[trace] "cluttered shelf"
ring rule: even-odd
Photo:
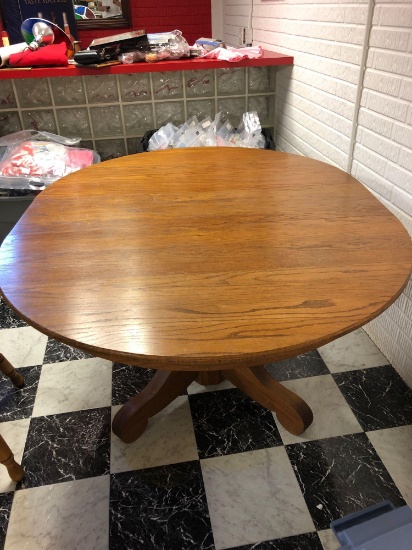
[[[231,62],[214,59],[188,58],[182,58],[178,60],[164,61],[160,61],[153,63],[141,62],[130,64],[109,64],[98,67],[80,68],[70,65],[66,67],[22,68],[4,68],[0,69],[0,80],[9,79],[22,79],[27,78],[80,76],[110,74],[143,73],[211,69],[242,67],[277,66],[284,66],[293,65],[293,57],[275,52],[265,50],[262,57],[253,59],[245,59],[235,62]]]

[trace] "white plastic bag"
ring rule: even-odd
[[[159,150],[168,148],[170,142],[175,134],[178,130],[178,128],[169,122],[167,125],[162,127],[158,131],[153,134],[149,141],[148,147],[148,151]]]
[[[258,115],[256,111],[252,111],[243,114],[241,121],[237,130],[235,130],[229,120],[224,120],[222,113],[217,113],[213,121],[209,116],[199,122],[196,116],[192,117],[181,126],[177,128],[170,123],[155,132],[149,141],[148,151],[169,148],[201,147],[206,146],[216,146],[258,148],[265,148],[265,138],[262,133],[262,130]]]
[[[0,161],[0,189],[9,189],[22,190],[26,189],[41,190],[63,176],[100,161],[100,157],[97,152],[92,150],[68,146],[68,144],[79,144],[80,138],[67,138],[44,132],[34,132],[27,130],[0,138],[0,147],[8,145]]]
[[[0,147],[8,147],[19,143],[24,141],[31,140],[39,140],[48,141],[61,144],[67,146],[72,146],[76,145],[80,143],[81,139],[80,137],[75,137],[69,138],[58,135],[48,132],[44,131],[28,130],[23,130],[1,137],[0,138]]]
[[[171,140],[169,146],[175,148],[179,148],[179,143],[181,139],[182,141],[182,137],[186,131],[198,124],[198,120],[196,116],[194,115],[189,119],[182,125],[180,127]]]

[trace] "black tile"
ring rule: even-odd
[[[319,537],[316,532],[299,535],[293,536],[281,539],[272,540],[234,548],[230,550],[324,550]]]
[[[325,363],[317,351],[315,350],[298,356],[297,357],[265,365],[266,370],[278,381],[282,381],[294,379],[321,375],[330,373]]]
[[[57,341],[49,337],[46,347],[44,359],[44,364],[48,364],[68,361],[88,358],[92,358],[94,356],[75,348],[69,346],[63,343]]]
[[[332,375],[362,427],[366,431],[389,428],[412,424],[412,392],[391,365],[371,368],[341,373]]]
[[[144,389],[156,373],[156,369],[150,369],[127,365],[119,363],[113,363],[112,386],[112,405],[120,405],[125,403],[135,395]]]
[[[0,422],[4,422],[26,418],[31,416],[35,400],[41,370],[41,366],[21,367],[18,370],[25,379],[25,384],[23,388],[17,389],[8,378],[3,377],[0,386]]]
[[[10,492],[6,493],[0,493],[0,549],[3,549],[6,537],[7,529],[9,521],[12,504],[14,496],[14,492]]]
[[[405,505],[403,498],[366,435],[362,433],[285,446],[315,525],[318,530],[329,528],[331,521],[385,500],[391,500],[395,506]]]
[[[22,465],[26,473],[25,479],[19,484],[19,488],[27,488],[108,474],[110,470],[111,409],[108,407],[33,418],[31,419],[22,461]]]
[[[2,329],[24,327],[28,325],[6,304],[2,298],[0,298],[0,328]]]
[[[110,550],[124,550],[128,548],[135,550],[172,550],[215,549],[200,464],[197,461],[140,470],[111,475],[110,510]]]
[[[272,413],[248,397],[237,389],[230,389],[189,395],[189,400],[199,455],[201,459],[256,450],[281,445],[282,441],[275,423]]]
[[[131,398],[144,389],[152,379],[156,373],[156,369],[151,369],[117,363],[113,363],[112,380],[112,405],[121,405],[125,403]],[[187,395],[187,391],[185,389],[180,395]]]

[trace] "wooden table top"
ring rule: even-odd
[[[300,156],[264,150],[229,148],[198,148],[133,155],[96,165],[61,179],[39,195],[4,242],[0,252],[0,286],[7,301],[31,325],[52,337],[98,356],[130,364],[173,370],[213,370],[263,364],[311,350],[359,327],[385,310],[399,295],[409,279],[412,262],[412,241],[399,221],[375,197],[350,175],[332,166]]]

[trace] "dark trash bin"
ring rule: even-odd
[[[159,130],[153,129],[148,131],[147,131],[141,139],[137,146],[137,153],[142,153],[148,151],[149,141],[153,134]],[[262,128],[262,134],[265,139],[265,149],[276,150],[275,143],[271,130],[267,128]]]

